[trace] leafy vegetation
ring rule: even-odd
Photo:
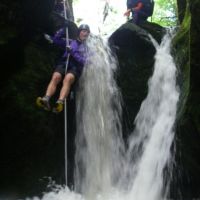
[[[178,22],[177,9],[177,7],[176,0],[167,0],[169,1],[163,0],[154,0],[155,2],[154,13],[152,17],[152,21],[159,24],[159,25],[167,27],[172,26],[176,26]]]

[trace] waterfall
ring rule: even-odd
[[[90,37],[87,43],[89,52],[88,53],[90,58],[87,63],[80,82],[80,86],[77,99],[77,131],[76,146],[77,150],[76,153],[76,186],[78,190],[90,196],[96,195],[98,193],[104,193],[109,192],[112,187],[118,180],[120,173],[120,169],[122,169],[122,160],[120,155],[123,150],[123,146],[121,134],[121,110],[120,95],[113,78],[113,74],[117,67],[116,59],[112,55],[108,45],[100,37]]]
[[[148,83],[148,94],[146,98],[143,102],[135,120],[136,127],[129,141],[129,150],[127,156],[129,159],[129,173],[132,177],[129,196],[137,200],[142,200],[146,199],[148,194],[148,200],[160,200],[166,198],[167,190],[167,184],[171,180],[168,176],[168,180],[164,180],[163,173],[166,166],[171,159],[170,149],[174,138],[174,133],[173,129],[176,116],[176,112],[179,95],[176,85],[176,67],[172,57],[170,54],[170,49],[171,39],[168,33],[163,39],[161,45],[156,45],[157,52],[155,58],[154,72]]]
[[[51,192],[45,194],[41,200],[105,200],[163,200],[167,198],[168,186],[170,180],[170,175],[165,177],[165,171],[170,163],[171,159],[171,148],[174,137],[174,125],[176,117],[177,104],[179,97],[179,93],[176,84],[176,67],[170,52],[171,37],[167,34],[159,45],[154,41],[156,49],[155,62],[153,74],[148,83],[148,93],[146,99],[142,102],[141,107],[135,119],[135,129],[130,136],[128,142],[128,149],[125,150],[122,138],[121,117],[121,96],[113,77],[117,68],[117,62],[111,51],[105,41],[98,37],[90,36],[88,43],[88,60],[79,83],[79,87],[77,97],[77,124],[76,149],[75,190],[71,191],[66,187],[58,187]]]

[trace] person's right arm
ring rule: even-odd
[[[65,37],[64,38],[65,34],[65,30],[66,29],[62,28],[60,29],[56,32],[56,34],[50,39],[52,39],[54,44],[58,45],[60,47],[65,48],[66,44],[66,40],[64,39]]]

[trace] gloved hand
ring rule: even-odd
[[[72,49],[71,46],[66,46],[66,50],[69,54],[70,53]]]
[[[53,43],[53,40],[52,40],[50,35],[46,34],[44,34],[45,39],[51,44]]]

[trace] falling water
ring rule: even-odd
[[[155,58],[154,72],[148,83],[149,89],[147,97],[143,102],[135,120],[136,127],[134,132],[130,139],[129,151],[127,155],[132,164],[129,168],[129,174],[132,174],[132,181],[131,181],[129,197],[138,200],[145,200],[148,196],[148,200],[160,200],[166,198],[167,190],[167,182],[171,181],[169,176],[168,180],[164,180],[163,173],[166,166],[171,159],[170,150],[174,137],[174,133],[173,128],[175,120],[177,103],[179,96],[176,85],[176,67],[172,57],[170,54],[170,48],[171,40],[168,34],[164,37],[160,46],[156,45],[157,51]]]
[[[76,156],[76,167],[77,165],[76,174],[76,185],[79,191],[83,192],[88,196],[95,197],[93,196],[99,193],[104,194],[109,193],[112,188],[116,183],[118,178],[119,178],[122,161],[120,154],[123,150],[121,135],[121,125],[120,120],[121,112],[120,95],[113,78],[113,74],[117,66],[116,60],[112,55],[108,45],[101,38],[95,37],[91,37],[88,42],[89,56],[92,59],[89,59],[82,76],[81,84],[78,95],[77,108],[77,136],[76,145],[77,149]]]
[[[167,191],[170,178],[164,180],[164,172],[171,159],[170,149],[172,145],[174,134],[173,128],[176,116],[176,108],[179,96],[176,84],[176,67],[170,52],[170,47],[171,39],[167,34],[160,45],[155,44],[156,50],[154,70],[153,74],[148,83],[148,93],[146,98],[143,102],[135,120],[136,127],[129,139],[129,146],[125,153],[123,141],[121,135],[121,98],[113,77],[117,66],[116,59],[112,55],[108,46],[100,37],[91,37],[88,42],[88,48],[92,51],[87,53],[91,59],[88,60],[79,83],[79,88],[77,98],[77,125],[76,148],[75,191],[71,191],[66,187],[59,187],[48,193],[43,196],[42,200],[91,200],[162,200],[166,199]]]

